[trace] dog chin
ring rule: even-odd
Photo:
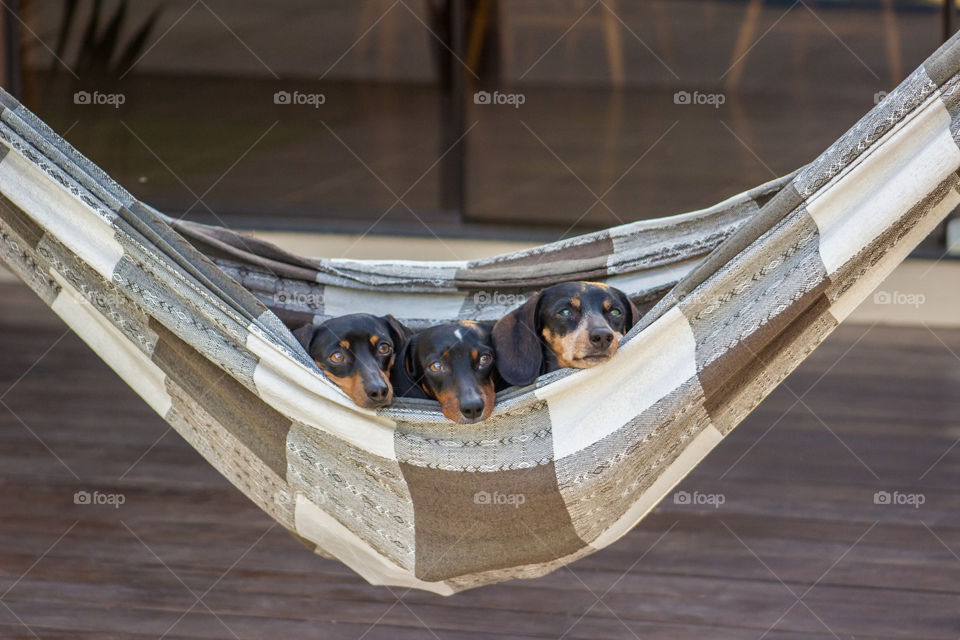
[[[465,416],[456,408],[452,409],[442,408],[443,415],[453,422],[460,424],[473,424],[481,422],[487,419],[492,414],[493,406],[489,407],[486,407],[480,416],[475,419],[470,419]]]
[[[392,399],[392,393],[384,400],[379,402],[366,398],[362,399],[362,400],[354,398],[354,402],[361,408],[373,410],[383,408],[391,404],[393,397]]]
[[[603,364],[610,360],[616,351],[597,354],[587,354],[583,356],[576,357],[571,361],[570,366],[574,368],[584,369],[589,368]]]

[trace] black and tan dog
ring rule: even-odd
[[[500,377],[511,385],[529,385],[541,374],[565,367],[586,368],[604,363],[616,353],[620,339],[639,319],[639,310],[621,290],[600,283],[570,282],[549,287],[533,295],[518,308],[502,318],[495,324],[492,334]]]
[[[391,316],[379,317],[367,314],[351,314],[330,319],[319,325],[308,324],[292,332],[320,369],[359,406],[372,409],[386,406],[392,401],[393,393],[390,372],[396,360],[396,354],[402,347],[409,332],[401,323]]]
[[[489,417],[493,409],[498,379],[494,364],[495,354],[491,337],[493,322],[460,321],[428,328],[411,336],[399,357],[393,373],[394,388],[398,396],[428,398],[439,401],[444,415],[452,421],[463,424],[478,422]]]

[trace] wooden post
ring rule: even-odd
[[[0,65],[0,82],[5,90],[17,98],[21,98],[20,40],[20,27],[18,15],[19,9],[19,0],[6,0],[0,15]]]

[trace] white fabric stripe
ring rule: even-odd
[[[271,342],[260,336],[258,327],[250,326],[246,347],[261,360],[255,369],[253,378],[259,397],[282,414],[306,425],[326,431],[369,453],[395,461],[394,438],[396,423],[369,410],[358,407],[333,384],[322,379],[320,375],[279,351]]]
[[[456,292],[435,294],[423,293],[405,293],[377,290],[353,290],[331,285],[326,285],[323,294],[323,310],[325,314],[333,316],[357,313],[367,313],[375,315],[384,315],[389,313],[400,319],[414,319],[427,318],[439,321],[456,320],[463,305],[466,293]]]
[[[92,305],[87,300],[84,296],[56,271],[51,271],[51,275],[61,287],[61,291],[51,306],[52,310],[105,362],[159,415],[166,416],[172,402],[165,388],[165,373],[156,365]]]
[[[714,426],[710,425],[691,441],[673,463],[660,473],[657,479],[632,505],[627,512],[590,543],[591,548],[599,549],[610,545],[632,529],[654,507],[722,440],[723,436]]]
[[[907,234],[865,273],[861,275],[849,289],[832,304],[829,310],[839,323],[849,316],[872,291],[883,282],[888,275],[903,261],[922,239],[929,235],[944,217],[960,204],[960,194],[952,188],[940,203],[933,207],[913,229]]]
[[[385,268],[395,271],[397,267],[405,267],[415,270],[424,271],[423,275],[434,274],[440,279],[451,279],[458,270],[468,267],[469,261],[463,260],[414,260],[396,259],[386,260],[331,258],[326,261],[331,267],[363,271]]]
[[[455,591],[444,582],[427,582],[419,579],[409,571],[405,570],[380,554],[334,518],[315,505],[301,494],[297,494],[295,512],[296,531],[299,535],[315,543],[326,553],[332,555],[345,564],[371,584],[418,588],[442,595],[450,595]]]
[[[108,281],[112,280],[113,271],[123,255],[123,249],[115,238],[113,229],[108,222],[15,150],[11,149],[0,163],[0,191],[39,225],[55,237]]]
[[[867,156],[836,178],[807,203],[807,210],[816,223],[820,232],[820,253],[828,275],[833,273],[897,221],[902,214],[934,190],[946,177],[960,166],[960,150],[950,134],[950,115],[940,100],[934,97],[917,116],[890,131]]]
[[[606,284],[620,289],[630,295],[651,291],[667,286],[671,286],[685,276],[703,261],[703,256],[650,268],[609,276],[603,280]],[[616,262],[612,255],[608,262],[608,266]]]
[[[691,327],[679,309],[673,308],[622,347],[612,360],[602,365],[581,371],[536,390],[536,396],[547,401],[553,434],[554,453],[557,459],[573,454],[614,432],[682,384],[696,376],[695,341]]]

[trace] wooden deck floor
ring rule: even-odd
[[[670,497],[637,528],[612,547],[543,578],[484,588],[449,598],[369,586],[342,565],[309,554],[217,474],[20,284],[0,285],[0,638],[112,639],[117,638],[355,638],[377,639],[580,638],[959,638],[960,629],[960,445],[960,331],[843,326],[680,486],[691,495],[717,497],[718,506],[678,504]],[[77,490],[124,496],[121,507],[73,504]],[[876,491],[923,496],[921,506],[874,504]]]

